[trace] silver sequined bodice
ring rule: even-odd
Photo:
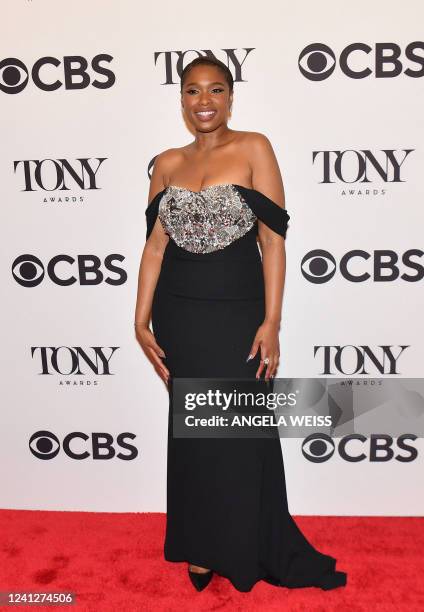
[[[251,209],[233,184],[221,184],[207,187],[199,192],[194,192],[183,187],[169,186],[160,200],[158,214],[165,231],[178,245],[186,250],[196,253],[208,253],[224,248],[247,233],[254,225],[257,218]]]

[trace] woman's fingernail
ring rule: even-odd
[[[253,355],[249,354],[249,355],[246,361],[247,363],[251,358],[252,360]]]

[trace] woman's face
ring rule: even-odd
[[[222,72],[218,67],[205,65],[200,65],[192,68],[186,75],[181,97],[181,102],[187,119],[198,131],[205,132],[209,132],[214,130],[221,125],[227,123],[229,117],[232,100],[232,95]]]

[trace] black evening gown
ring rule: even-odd
[[[152,304],[152,329],[158,343],[166,353],[164,361],[171,374],[168,435],[167,476],[167,520],[164,553],[166,561],[185,562],[208,568],[229,579],[237,590],[247,592],[260,580],[291,588],[313,586],[330,589],[346,584],[346,573],[335,570],[336,559],[315,549],[298,528],[288,509],[283,458],[279,438],[174,438],[172,434],[171,380],[176,377],[223,378],[254,378],[259,365],[260,350],[254,359],[246,362],[255,334],[265,315],[265,299],[262,261],[257,243],[258,219],[285,238],[289,214],[259,191],[234,184],[219,184],[195,192],[179,186],[169,186],[156,195],[146,209],[147,239],[158,216],[169,238]]]

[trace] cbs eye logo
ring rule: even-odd
[[[320,81],[329,77],[334,71],[336,64],[336,58],[334,52],[327,45],[319,43],[308,45],[301,53],[298,62],[299,69],[303,76],[312,81]]]
[[[25,287],[34,287],[41,283],[45,275],[44,267],[41,261],[36,257],[30,254],[25,254],[20,256],[13,262],[12,271],[13,278],[21,285]]]
[[[0,72],[1,76],[0,83],[0,90],[6,93],[20,93],[27,85],[29,78],[28,70],[24,64],[18,58],[8,58],[0,61]]]
[[[337,267],[335,258],[327,251],[320,249],[315,249],[306,254],[303,258],[301,264],[301,272],[306,279],[312,283],[317,284],[322,284],[328,282],[335,274]]]
[[[325,434],[321,434],[312,434],[305,439],[302,444],[302,453],[305,458],[314,463],[322,463],[330,459],[333,455],[335,451],[335,445],[333,439],[329,436]]]
[[[48,431],[43,430],[35,433],[31,436],[29,443],[29,447],[32,454],[39,459],[48,460],[56,457],[60,450],[60,442],[56,435]]]

